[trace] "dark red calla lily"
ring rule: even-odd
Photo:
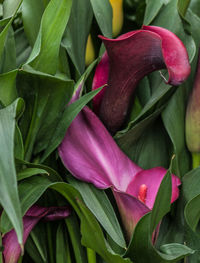
[[[99,110],[98,114],[110,132],[116,132],[122,125],[127,114],[130,102],[133,96],[134,91],[139,81],[146,75],[154,71],[166,68],[168,70],[169,78],[167,83],[175,86],[180,84],[185,81],[190,73],[190,68],[187,51],[180,39],[174,34],[168,30],[160,27],[152,26],[142,26],[144,27],[140,30],[129,32],[115,39],[110,39],[100,36],[106,48],[106,55],[104,55],[96,70],[96,73],[94,77],[93,89],[100,88],[99,84],[101,85],[108,84],[108,86],[101,95],[101,101],[98,97],[94,99],[94,106],[95,110]]]

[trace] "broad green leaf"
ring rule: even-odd
[[[163,109],[162,107],[143,120],[137,124],[126,134],[122,137],[116,140],[122,150],[128,155],[130,159],[145,169],[148,169],[153,167],[158,166],[168,167],[169,163],[169,160],[171,152],[170,142],[166,133],[163,127],[162,123],[158,117]]]
[[[54,75],[56,73],[58,66],[58,62],[59,50],[62,37],[69,18],[72,2],[71,0],[51,0],[44,12],[42,17],[40,30],[36,41],[31,54],[27,63],[28,63],[36,70],[50,74]]]
[[[15,82],[16,82],[17,70],[13,70],[15,71],[7,72],[9,73],[0,74],[0,101],[6,106],[13,102],[17,97],[17,92]]]
[[[46,149],[54,133],[54,131],[58,124],[65,108],[71,97],[73,90],[73,82],[70,80],[61,79],[53,76],[32,70],[26,67],[26,70],[21,70],[18,79],[18,92],[24,99],[26,103],[26,110],[20,123],[20,128],[22,132],[25,143],[25,156],[26,160],[30,160],[33,150],[35,154],[36,154]]]
[[[199,18],[200,16],[200,4],[199,0],[192,0],[191,2],[190,0],[189,8],[190,8],[193,13],[194,11],[194,15],[195,13]],[[188,13],[185,15],[190,15]],[[188,17],[187,18],[188,20]]]
[[[81,75],[83,74],[85,67],[85,52],[88,35],[89,34],[93,16],[92,9],[90,2],[90,0],[73,0],[73,2],[69,21],[66,28],[62,41],[62,46],[65,47],[76,69],[79,73]]]
[[[184,173],[188,171],[189,167],[189,161],[190,161],[188,152],[186,148],[185,141],[185,104],[184,106],[185,100],[185,94],[184,87],[179,87],[175,94],[173,96],[166,108],[163,112],[162,115],[163,122],[173,144],[175,157],[175,165],[174,170],[176,175],[180,176],[184,175]]]
[[[185,217],[188,224],[194,232],[195,232],[200,219],[200,211],[199,206],[200,198],[200,194],[198,195],[188,202],[185,208]]]
[[[144,20],[144,25],[149,25],[158,13],[164,3],[164,0],[146,0],[146,6]]]
[[[0,193],[0,202],[9,218],[17,234],[18,240],[22,245],[22,237],[23,232],[22,227],[22,218],[19,198],[17,184],[14,156],[14,145],[15,123],[15,118],[18,113],[23,109],[23,102],[20,98],[5,108],[0,110],[0,147],[1,151],[0,158],[0,186],[1,184]]]
[[[3,16],[4,20],[6,18],[12,17],[15,13],[18,8],[18,5],[19,7],[21,1],[19,0],[4,0],[3,5]]]
[[[91,4],[93,9],[94,15],[100,28],[102,33],[105,37],[112,38],[112,8],[109,2],[109,0],[90,0]]]
[[[182,182],[182,189],[186,203],[187,202],[191,200],[195,197],[200,194],[200,167],[197,168],[190,171],[186,174],[184,176]]]
[[[73,178],[70,178],[69,182],[79,191],[85,203],[90,210],[96,217],[97,219],[101,224],[114,241],[120,246],[124,248],[126,247],[126,244],[118,221],[113,208],[109,200],[104,191],[100,190],[89,184],[81,182]]]
[[[37,38],[39,32],[41,20],[43,13],[45,8],[44,3],[42,0],[33,0],[35,1],[29,0],[23,0],[22,5],[22,16],[24,28],[26,35],[31,46],[34,46],[34,44]]]
[[[161,252],[169,255],[175,255],[173,254],[182,255],[187,255],[195,253],[195,251],[188,247],[181,244],[176,243],[172,243],[170,244],[162,245],[160,248]]]
[[[186,174],[183,178],[183,194],[186,202],[185,211],[185,217],[188,224],[191,228],[194,232],[195,231],[200,218],[200,211],[198,203],[199,202],[200,194],[200,169],[199,167],[195,169]]]

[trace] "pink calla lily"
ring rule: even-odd
[[[42,207],[35,205],[33,205],[26,213],[24,217],[23,218],[24,231],[23,238],[23,243],[24,245],[26,241],[29,235],[29,234],[34,227],[41,219],[45,221],[52,221],[62,219],[67,217],[70,213],[70,208],[68,207]],[[21,254],[21,248],[18,242],[16,234],[14,230],[11,230],[11,231],[7,233],[3,236],[2,241],[4,249],[3,251],[4,263],[17,263],[18,260]]]
[[[135,164],[122,152],[100,120],[98,118],[87,106],[83,109],[74,120],[68,129],[64,139],[59,147],[59,154],[65,167],[78,179],[91,183],[98,188],[105,189],[111,187],[113,191],[122,219],[128,238],[129,240],[136,224],[141,217],[152,209],[160,184],[166,172],[165,168],[158,167],[148,170],[144,170]],[[172,175],[172,197],[171,202],[174,202],[178,198],[180,181],[178,177]]]
[[[166,68],[168,70],[169,78],[167,83],[175,86],[180,84],[187,79],[190,73],[190,68],[187,51],[180,39],[174,34],[168,30],[160,27],[152,26],[143,26],[141,30],[132,31],[120,36],[116,39],[110,39],[100,36],[106,48],[106,52],[97,67],[93,83],[93,90],[103,85],[108,84],[106,88],[93,100],[94,105],[94,109],[110,132],[115,133],[122,125],[126,116],[136,87],[139,81],[146,75],[154,71]]]

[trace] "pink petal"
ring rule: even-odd
[[[155,26],[143,26],[142,29],[157,33],[162,39],[162,48],[163,56],[167,70],[169,75],[169,79],[167,83],[175,86],[180,84],[186,80],[190,73],[191,69],[189,62],[187,51],[181,40],[173,33],[167,29]]]
[[[144,25],[143,30],[132,31],[125,34],[116,39],[109,39],[101,36],[106,48],[109,59],[109,69],[108,87],[105,92],[100,107],[99,116],[110,131],[114,133],[121,127],[127,114],[131,100],[132,100],[134,91],[139,81],[146,75],[154,71],[167,67],[169,74],[169,84],[178,85],[186,79],[190,72],[190,67],[186,50],[182,43],[174,34],[167,30],[157,27],[145,27]],[[108,64],[104,72],[102,64],[100,65],[95,75],[95,83],[94,87],[99,88],[96,83],[100,82],[99,78],[103,77],[103,81],[105,85],[108,68]],[[100,97],[97,104],[99,108],[100,101]]]
[[[109,59],[107,53],[108,52],[105,52],[96,68],[95,73],[93,80],[92,86],[92,90],[94,90],[107,84],[108,80],[109,68]],[[106,86],[93,98],[93,108],[94,112],[98,115],[101,102],[105,92]]]
[[[142,170],[136,165],[122,152],[104,126],[94,113],[87,107],[85,107],[74,120],[67,131],[64,139],[59,147],[59,154],[66,168],[77,178],[83,181],[93,183],[98,188],[107,188],[113,185],[118,189],[122,191],[125,191],[127,187],[137,172]]]
[[[24,233],[23,236],[23,243],[24,245],[31,231],[38,222],[38,221],[42,219],[49,221],[61,219],[65,218],[70,214],[70,210],[69,207],[40,207],[36,205],[34,205],[28,210],[26,214],[23,218]],[[17,263],[18,260],[21,254],[21,249],[19,244],[17,238],[16,234],[14,230],[12,230],[6,234],[5,235],[2,240],[4,248],[3,253],[4,259],[4,263]]]
[[[156,167],[148,170],[144,170],[136,174],[132,181],[129,185],[126,192],[138,198],[140,186],[144,184],[147,186],[147,190],[145,203],[148,208],[152,210],[155,200],[156,196],[163,178],[167,172],[165,168],[160,167]],[[179,191],[178,187],[181,183],[179,178],[173,175],[172,176],[172,194],[171,203],[175,201],[178,197],[179,195]]]
[[[128,241],[130,240],[133,233],[133,231],[137,223],[141,218],[143,216],[147,213],[150,212],[150,209],[136,198],[135,197],[123,192],[118,191],[114,188],[113,193],[114,195],[117,203],[121,218],[126,232]]]

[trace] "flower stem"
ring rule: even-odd
[[[192,165],[193,169],[199,167],[200,165],[200,153],[192,153]]]
[[[88,263],[96,263],[96,255],[95,251],[91,250],[93,249],[87,248],[87,251]]]

